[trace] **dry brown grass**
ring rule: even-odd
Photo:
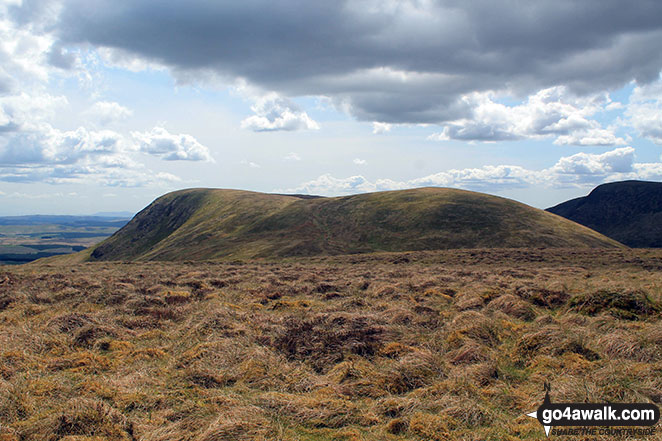
[[[544,382],[551,382],[553,401],[662,401],[662,319],[662,251],[642,250],[591,251],[583,250],[468,250],[348,256],[251,263],[142,264],[102,263],[62,267],[43,265],[0,268],[0,441],[46,440],[93,441],[108,440],[182,441],[241,440],[460,440],[545,439],[539,424],[523,415],[541,404]]]

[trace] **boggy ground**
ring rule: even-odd
[[[0,440],[165,440],[510,440],[546,438],[538,422],[524,415],[542,404],[544,382],[551,383],[553,401],[661,402],[662,398],[662,250],[469,250],[349,256],[256,263],[99,263],[70,266],[40,265],[0,268]]]

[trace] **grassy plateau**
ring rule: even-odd
[[[553,402],[662,402],[662,250],[521,248],[423,251],[230,262],[94,262],[69,265],[39,262],[21,267],[0,267],[0,441],[40,440],[91,441],[339,440],[544,440],[541,424],[525,415],[542,404],[545,381],[551,383]],[[284,222],[297,203],[284,198],[265,202],[264,210],[278,210],[274,223]],[[163,237],[158,232],[134,249],[137,255]]]

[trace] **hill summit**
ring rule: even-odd
[[[267,194],[236,190],[206,189],[190,189],[173,192],[160,197],[139,213],[123,228],[106,240],[87,252],[88,260],[196,260],[327,255],[389,251],[405,251],[462,248],[581,247],[618,247],[623,245],[587,228],[547,212],[504,198],[461,190],[438,188],[421,188],[409,190],[380,192],[341,197],[313,198],[296,195]]]
[[[549,211],[586,226],[631,247],[662,247],[662,183],[631,180],[604,184],[597,187],[584,197],[576,198],[547,209]]]

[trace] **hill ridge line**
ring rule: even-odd
[[[406,251],[465,248],[582,247],[619,247],[623,245],[596,232],[555,215],[506,198],[458,189],[427,187],[415,189],[377,192],[344,196],[303,198],[295,195],[272,194],[232,189],[197,188],[180,190],[163,195],[142,210],[123,228],[88,252],[88,260],[217,260],[241,258],[268,258],[365,253],[384,251]]]

